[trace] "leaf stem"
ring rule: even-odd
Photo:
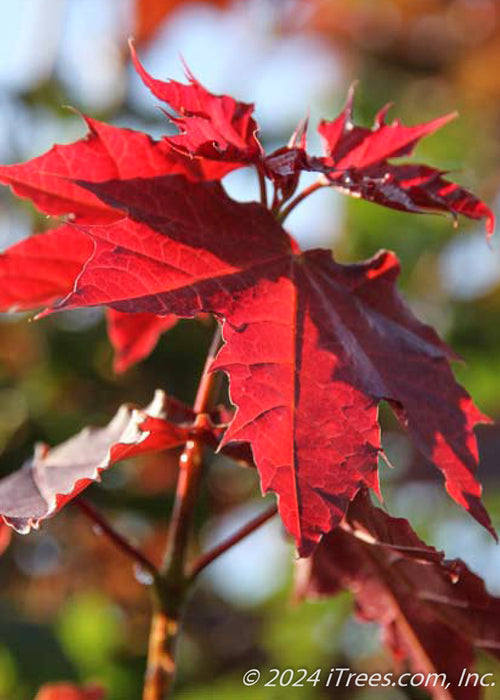
[[[256,171],[258,176],[260,195],[260,202],[266,209],[268,206],[267,189],[266,184],[266,180],[264,175],[256,165]]]
[[[278,213],[276,218],[282,223],[296,206],[299,204],[316,191],[324,187],[330,186],[330,184],[321,179],[318,180],[303,190],[293,199]]]
[[[158,570],[154,563],[142,552],[133,545],[124,537],[115,530],[107,520],[102,513],[99,512],[92,503],[83,497],[80,497],[73,502],[86,517],[90,520],[112,541],[115,546],[127,555],[132,558],[143,568],[152,574],[155,579],[158,575]]]
[[[235,545],[252,533],[277,514],[277,506],[273,505],[250,521],[244,526],[235,532],[234,534],[214,548],[201,556],[194,562],[191,568],[190,578],[193,579],[199,575],[202,571],[216,559],[222,555]]]
[[[169,695],[176,671],[175,651],[179,622],[190,581],[186,571],[186,558],[195,504],[197,498],[202,471],[204,445],[200,439],[189,439],[179,459],[179,473],[174,504],[164,558],[155,587],[155,607],[151,628],[143,700],[162,700]],[[221,331],[217,326],[207,357],[194,402],[194,410],[197,415],[194,427],[203,427],[214,400],[217,386],[217,375],[210,370],[221,341]]]

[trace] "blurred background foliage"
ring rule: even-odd
[[[214,0],[196,3],[178,0],[18,0],[0,5],[0,162],[17,162],[84,135],[85,127],[69,105],[94,116],[160,136],[167,128],[163,114],[132,73],[126,47],[126,36],[135,34],[145,66],[157,77],[182,78],[181,53],[194,73],[213,91],[255,101],[266,147],[281,145],[309,109],[312,147],[320,147],[313,128],[320,117],[331,118],[340,110],[349,84],[358,78],[356,116],[365,125],[384,102],[395,102],[393,114],[412,124],[458,108],[460,118],[420,145],[416,158],[444,169],[498,209],[500,97],[500,3],[490,0]],[[0,700],[31,700],[40,684],[54,679],[102,680],[112,700],[139,698],[150,614],[146,578],[70,507],[28,538],[17,537],[0,562]],[[385,672],[391,661],[380,646],[377,628],[357,622],[348,596],[296,606],[291,603],[293,551],[277,522],[271,522],[207,570],[190,601],[182,644],[177,696],[181,700],[339,697],[379,699],[377,690],[241,687],[241,675],[247,668],[348,666],[355,670]],[[100,309],[58,315],[33,324],[27,316],[3,316],[0,323],[0,474],[19,468],[37,440],[56,445],[88,423],[104,424],[124,400],[146,404],[158,386],[189,402],[192,398],[211,333],[208,323],[182,322],[164,337],[150,358],[121,376],[115,376]],[[447,218],[403,214],[322,190],[289,218],[289,228],[304,246],[327,245],[345,262],[371,256],[382,246],[395,250],[403,263],[402,288],[420,317],[435,325],[467,362],[456,366],[457,375],[485,412],[500,417],[500,277],[498,241],[489,250],[481,227],[461,219],[458,231]],[[500,595],[500,553],[486,533],[446,497],[436,472],[418,456],[387,414],[383,439],[395,471],[382,466],[385,501],[389,512],[409,518],[421,536],[451,556],[460,556]],[[176,476],[176,455],[155,455],[115,467],[88,494],[121,530],[157,559],[161,555]],[[196,546],[202,550],[262,509],[256,475],[217,457],[208,469],[197,514]],[[55,224],[3,189],[0,193],[0,248]],[[499,427],[479,429],[485,501],[497,526],[500,522]],[[226,179],[229,192],[246,200],[255,197],[252,173],[238,172]],[[418,691],[384,690],[383,700],[422,696]]]

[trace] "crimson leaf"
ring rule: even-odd
[[[67,211],[66,185],[83,195],[79,226],[94,239],[94,248],[61,308],[106,304],[117,311],[191,317],[203,311],[215,314],[223,324],[226,344],[213,367],[227,370],[231,381],[231,394],[238,410],[224,440],[251,444],[264,488],[279,493],[281,514],[304,554],[343,517],[348,503],[364,484],[377,489],[377,458],[380,451],[377,403],[385,398],[408,428],[417,446],[444,473],[448,492],[486,527],[493,529],[480,501],[481,489],[476,479],[477,449],[473,429],[484,417],[454,380],[447,361],[453,356],[432,330],[417,321],[394,290],[399,263],[391,253],[383,253],[360,265],[341,266],[325,251],[301,252],[269,212],[258,204],[237,204],[226,195],[219,183],[205,181],[243,163],[254,163],[263,174],[280,179],[274,212],[295,189],[299,170],[317,166],[334,180],[339,167],[358,171],[370,180],[370,168],[391,169],[385,158],[409,153],[418,139],[446,121],[447,117],[419,127],[387,126],[381,113],[375,131],[352,126],[349,104],[337,121],[322,127],[330,147],[326,158],[312,159],[305,151],[305,129],[298,130],[287,151],[267,162],[256,139],[251,107],[226,96],[214,96],[192,79],[190,86],[155,81],[136,62],[139,73],[156,94],[178,112],[181,136],[155,144],[138,135],[117,134],[119,145],[132,147],[124,158],[142,158],[147,170],[134,179],[117,165],[118,149],[110,157],[117,170],[111,181],[99,162],[91,169],[92,154],[82,142],[66,147],[72,168],[58,166],[59,191],[53,177],[39,202],[40,191],[32,187],[27,193],[41,206]],[[443,193],[440,179],[418,184],[421,209],[431,195],[441,206],[458,212],[456,186]],[[84,158],[80,178],[71,184],[59,176],[71,174],[77,154]],[[459,208],[472,217],[491,216],[482,203]],[[39,176],[40,161],[30,162],[26,177]],[[99,153],[100,133],[90,136]],[[117,208],[128,216],[108,223],[118,216]],[[86,226],[86,215],[99,225]],[[413,173],[409,192],[416,193]]]
[[[454,355],[430,328],[418,322],[395,290],[399,266],[394,254],[383,252],[365,263],[344,266],[335,262],[327,251],[317,250],[302,253],[269,212],[256,203],[242,204],[231,200],[217,183],[193,183],[180,176],[92,184],[80,182],[113,207],[123,207],[130,215],[110,225],[86,228],[95,241],[95,250],[69,296],[58,308],[107,304],[118,310],[189,316],[209,311],[224,320],[225,345],[214,366],[229,373],[232,399],[239,409],[223,441],[250,442],[265,492],[270,488],[279,494],[281,515],[303,554],[341,519],[349,502],[362,485],[377,487],[377,458],[380,447],[376,404],[382,399],[390,401],[420,450],[444,472],[448,492],[490,530],[490,521],[480,501],[481,490],[474,473],[477,465],[477,449],[473,429],[484,417],[454,380],[447,360]]]
[[[0,309],[6,311],[27,310],[46,305],[65,297],[72,289],[75,281],[83,266],[93,251],[93,240],[73,226],[64,225],[56,229],[24,240],[12,246],[0,255]],[[121,372],[148,355],[154,347],[160,335],[173,326],[177,319],[170,317],[159,317],[152,314],[126,314],[109,309],[107,315],[108,334],[115,351],[114,371]]]
[[[429,674],[445,673],[450,688],[449,693],[431,678],[426,688],[440,697],[468,700],[478,697],[479,688],[458,684],[463,671],[472,665],[475,647],[500,658],[500,599],[488,594],[482,580],[470,571],[461,560],[445,561],[444,555],[420,540],[406,520],[392,517],[372,505],[366,493],[361,491],[350,507],[342,525],[324,538],[310,559],[298,562],[297,594],[301,597],[333,595],[342,590],[349,590],[354,594],[358,613],[363,621],[379,622],[382,628],[384,640],[397,661],[408,659],[414,672]]]
[[[404,126],[398,119],[387,125],[385,120],[390,104],[378,112],[372,129],[355,125],[353,119],[353,106],[354,90],[351,88],[344,111],[333,121],[322,121],[318,128],[323,140],[326,152],[326,157],[311,157],[306,153],[304,144],[279,150],[267,157],[265,164],[268,175],[280,185],[302,169],[323,172],[332,186],[347,194],[365,199],[381,205],[407,212],[422,213],[429,211],[450,213],[455,217],[459,214],[475,219],[486,219],[487,233],[492,235],[496,219],[490,208],[466,189],[443,178],[444,173],[436,168],[415,164],[391,164],[388,159],[410,155],[421,138],[435,132],[455,117],[454,113],[411,127]]]
[[[72,290],[73,284],[84,264],[92,254],[93,243],[91,238],[70,225],[64,225],[44,234],[34,235],[12,246],[0,254],[0,309],[4,311],[18,311],[29,310],[49,304],[62,298]]]
[[[258,127],[252,116],[254,105],[238,102],[228,95],[215,95],[206,90],[187,69],[188,85],[173,81],[164,82],[151,77],[141,64],[131,42],[130,46],[135,67],[144,83],[157,98],[165,102],[178,113],[179,117],[169,116],[182,133],[167,140],[175,148],[184,153],[216,161],[221,160],[236,163],[220,170],[221,173],[229,171],[239,164],[257,162],[263,153],[262,148],[256,136]]]
[[[50,215],[72,214],[79,219],[95,222],[111,221],[117,218],[117,214],[97,198],[74,183],[70,179],[83,178],[93,181],[101,181],[113,178],[124,178],[153,176],[159,172],[168,173],[181,173],[196,180],[204,177],[199,164],[172,150],[166,142],[154,142],[147,134],[127,129],[112,126],[84,116],[89,129],[87,136],[73,144],[55,146],[45,154],[22,164],[0,166],[0,182],[10,186],[17,195],[31,199],[40,210]]]

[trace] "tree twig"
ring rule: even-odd
[[[190,578],[193,579],[199,575],[202,571],[216,559],[226,552],[231,548],[256,530],[277,514],[277,506],[273,505],[250,521],[238,530],[231,536],[215,547],[211,550],[196,559],[191,568]]]
[[[321,178],[303,190],[282,209],[282,211],[277,214],[277,219],[282,223],[296,206],[299,204],[316,191],[324,187],[331,186]]]
[[[258,176],[260,196],[260,201],[263,206],[267,208],[268,206],[267,190],[265,177],[261,171],[257,166],[256,168],[257,176]]]
[[[80,497],[74,501],[74,505],[78,507],[82,513],[108,537],[116,547],[133,559],[143,568],[150,573],[156,578],[158,574],[158,570],[154,563],[142,552],[138,549],[128,540],[114,529],[112,525],[107,520],[102,513],[99,512],[93,504],[83,497]]]

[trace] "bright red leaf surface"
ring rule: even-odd
[[[349,502],[362,485],[377,486],[377,461],[380,445],[376,403],[382,399],[390,401],[420,450],[444,472],[448,492],[488,528],[492,527],[479,499],[481,490],[475,476],[477,450],[473,427],[484,418],[454,379],[447,360],[453,355],[430,328],[418,322],[394,289],[399,267],[395,255],[385,252],[362,264],[338,265],[327,251],[300,252],[284,230],[267,210],[255,203],[243,204],[232,201],[216,183],[189,183],[185,178],[173,176],[148,180],[122,181],[86,185],[110,205],[124,208],[131,215],[111,225],[87,228],[95,241],[95,251],[78,280],[74,291],[59,308],[107,304],[119,310],[188,316],[210,311],[224,320],[225,345],[214,366],[229,373],[231,398],[239,409],[223,440],[250,442],[265,491],[272,489],[279,494],[281,515],[303,554],[341,519]]]
[[[145,84],[157,98],[166,103],[180,115],[178,117],[170,116],[171,121],[179,128],[181,134],[167,139],[174,148],[192,156],[202,156],[207,159],[234,162],[236,167],[240,164],[258,162],[263,152],[257,137],[258,126],[252,115],[254,110],[254,105],[239,102],[226,95],[214,95],[204,88],[188,70],[189,85],[185,85],[173,80],[166,82],[152,78],[146,71],[140,62],[131,43],[132,58],[137,71]],[[226,167],[225,172],[232,170],[232,166]]]
[[[298,563],[297,594],[301,597],[330,596],[344,589],[353,592],[358,613],[363,621],[380,623],[384,640],[398,662],[409,660],[412,670],[421,673],[445,673],[450,685],[448,691],[440,685],[433,689],[433,679],[426,688],[440,698],[470,700],[479,697],[479,687],[458,685],[463,669],[470,668],[474,658],[474,647],[500,658],[500,599],[489,595],[482,580],[470,571],[461,560],[446,561],[443,554],[421,541],[406,520],[392,517],[372,505],[366,493],[361,491],[349,508],[347,515],[341,526],[324,538],[311,557]]]
[[[82,178],[92,181],[104,181],[109,179],[153,176],[159,173],[181,173],[190,178],[197,179],[202,177],[199,164],[172,150],[165,141],[155,142],[147,135],[137,131],[116,127],[85,117],[89,132],[86,137],[70,145],[57,145],[45,154],[22,164],[0,166],[0,182],[10,186],[17,195],[31,200],[43,212],[53,215],[71,214],[79,220],[94,222],[112,221],[117,218],[116,213],[89,192],[82,189],[71,180]]]
[[[102,428],[86,428],[65,442],[51,449],[44,445],[38,446],[33,457],[19,470],[0,480],[0,518],[18,532],[25,534],[58,511],[91,483],[100,480],[100,474],[118,461],[148,452],[171,449],[186,442],[193,430],[190,413],[182,410],[182,405],[170,400],[163,392],[158,391],[152,403],[142,411],[124,404],[108,425]],[[151,426],[148,420],[154,421]]]
[[[77,686],[71,683],[66,683],[62,682],[58,683],[44,685],[37,694],[35,700],[104,700],[106,695],[105,691],[102,687],[94,685],[90,686],[82,687]]]
[[[158,173],[180,173],[195,180],[220,176],[220,165],[199,162],[180,154],[164,141],[158,143],[142,132],[111,126],[85,116],[90,131],[85,138],[73,144],[53,147],[49,152],[24,164],[0,166],[0,182],[11,186],[14,192],[20,196],[30,198],[41,211],[54,215],[70,215],[78,221],[101,223],[112,221],[122,216],[89,192],[75,184],[72,179],[83,176],[92,181],[122,178],[154,176]],[[68,294],[83,265],[91,254],[93,246],[92,241],[75,228],[63,226],[40,237],[27,239],[0,254],[0,308],[5,311],[31,309],[50,303]],[[151,314],[128,317],[112,312],[108,317],[108,332],[115,351],[114,370],[122,372],[148,355],[154,347],[160,335],[174,324],[174,320],[154,318]]]
[[[66,296],[72,289],[74,283],[84,264],[91,255],[94,245],[91,238],[74,226],[64,225],[56,229],[21,241],[0,254],[0,309],[4,311],[19,311],[32,309],[50,304]],[[109,309],[107,315],[108,334],[115,351],[114,370],[121,373],[148,355],[156,344],[160,335],[173,326],[177,319],[171,317],[159,317],[152,314],[125,314]]]
[[[71,225],[64,225],[44,234],[34,235],[12,246],[0,254],[0,310],[5,311],[19,311],[35,309],[57,301],[67,295],[73,289],[73,284],[87,259],[91,256],[94,245],[91,238]]]
[[[191,317],[201,312],[213,313],[224,325],[225,344],[214,366],[229,373],[231,397],[238,409],[223,441],[250,443],[264,490],[276,491],[283,519],[303,555],[341,520],[347,507],[362,485],[378,489],[377,464],[380,448],[377,403],[387,399],[421,451],[442,471],[449,493],[488,529],[493,530],[480,500],[481,489],[475,475],[478,458],[473,426],[485,419],[462,388],[455,383],[448,362],[453,355],[430,328],[417,321],[394,288],[399,269],[395,255],[384,252],[359,265],[338,265],[327,250],[302,253],[270,212],[258,203],[242,204],[229,199],[219,182],[209,181],[250,162],[279,185],[278,207],[293,193],[301,169],[318,168],[345,190],[347,173],[364,178],[360,196],[366,183],[403,173],[412,186],[396,184],[409,198],[408,210],[442,209],[492,221],[490,209],[454,185],[446,185],[425,166],[393,166],[385,159],[410,153],[418,139],[445,124],[449,116],[415,127],[385,124],[382,112],[373,130],[353,126],[350,101],[339,119],[319,127],[329,147],[326,158],[312,158],[305,153],[305,127],[298,130],[289,146],[266,159],[258,142],[252,106],[209,93],[190,75],[190,85],[157,81],[146,73],[134,55],[137,70],[150,89],[176,112],[180,135],[155,144],[144,135],[91,122],[91,136],[71,146],[60,147],[25,165],[2,168],[0,176],[46,212],[75,214],[95,245],[60,309],[105,304],[120,312]],[[392,206],[403,200],[383,186],[371,199]]]

